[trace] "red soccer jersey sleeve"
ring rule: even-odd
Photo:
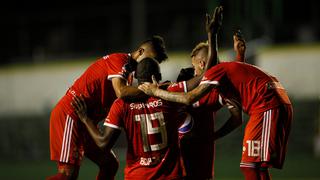
[[[123,121],[122,121],[124,117],[124,111],[123,113],[124,107],[124,103],[122,99],[118,99],[114,101],[113,105],[112,105],[108,115],[104,123],[104,125],[109,127],[117,129],[121,129],[122,126],[123,128]]]
[[[182,82],[177,82],[170,85],[167,89],[168,91],[175,92],[187,92],[187,82],[185,81],[180,81]]]
[[[109,80],[115,77],[124,78],[122,79],[127,79],[129,73],[125,67],[125,66],[128,62],[129,55],[128,54],[124,54],[118,53],[117,54],[113,54],[103,57],[108,65],[108,78]]]

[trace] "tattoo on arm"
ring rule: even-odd
[[[202,84],[198,86],[198,87],[187,93],[177,92],[171,92],[159,89],[155,92],[155,96],[159,97],[165,100],[184,104],[189,105],[200,99],[201,97],[207,93],[213,88],[215,87],[215,85],[209,84]]]

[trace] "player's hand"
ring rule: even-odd
[[[154,96],[156,91],[157,91],[158,87],[158,84],[154,76],[152,74],[152,79],[153,83],[146,82],[138,86],[138,90],[139,89],[145,93],[146,94],[150,96]]]
[[[206,29],[207,33],[217,34],[222,25],[223,13],[223,7],[221,6],[217,7],[216,7],[212,15],[208,14],[206,14]]]
[[[87,113],[87,107],[83,96],[82,95],[79,97],[75,96],[73,99],[72,103],[71,104],[73,107],[81,122],[82,121],[84,123],[88,120]]]
[[[244,62],[246,47],[245,39],[244,38],[240,30],[236,30],[238,31],[234,32],[233,37],[234,45],[234,49],[237,55],[237,61],[239,61]]]

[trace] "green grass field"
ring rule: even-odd
[[[288,157],[283,170],[271,170],[273,176],[273,180],[320,180],[320,160],[305,156],[292,155]],[[46,176],[54,174],[56,172],[55,163],[48,161],[42,161],[40,162],[22,162],[8,163],[0,162],[0,168],[2,173],[0,173],[0,180],[18,180],[22,179],[43,180]],[[215,169],[216,180],[239,180],[243,179],[239,169],[239,162],[237,156],[220,156],[221,152],[217,152],[216,156]],[[85,159],[82,166],[80,171],[79,180],[94,180],[96,174],[98,170],[97,166],[90,161]],[[125,162],[124,156],[119,156],[121,166],[118,172],[116,179],[123,180],[123,170]],[[118,149],[117,154],[124,154],[124,150],[120,151]]]

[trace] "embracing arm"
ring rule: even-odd
[[[123,98],[138,97],[144,96],[144,93],[137,88],[132,86],[128,86],[126,80],[125,80],[121,78],[113,78],[112,81],[113,88],[115,92],[117,97],[119,98]]]
[[[190,91],[197,87],[201,81],[202,77],[203,79],[204,72],[202,75],[196,76],[187,81],[186,82],[187,87],[187,91]]]
[[[115,143],[121,132],[121,130],[112,128],[106,126],[104,130],[103,134],[101,134],[97,127],[93,122],[93,120],[88,117],[86,113],[87,109],[83,96],[80,97],[75,97],[72,103],[72,105],[81,122],[83,122],[87,129],[90,135],[91,136],[98,147],[104,150],[108,150],[112,148]]]
[[[204,95],[217,85],[209,84],[201,84],[191,91],[187,93],[179,92],[170,92],[165,90],[159,89],[156,81],[154,77],[152,77],[153,81],[153,83],[148,83],[140,84],[138,88],[144,92],[146,94],[150,96],[155,96],[168,101],[180,103],[188,105],[190,105],[201,98]]]

